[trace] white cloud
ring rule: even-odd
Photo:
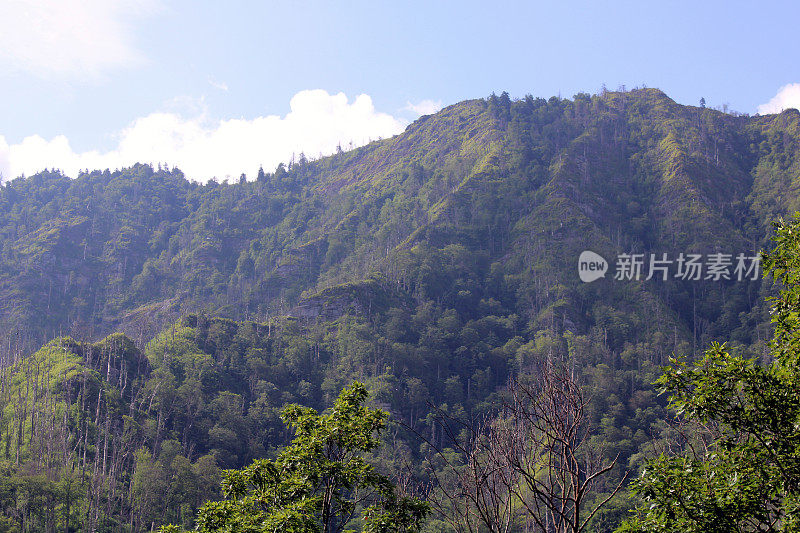
[[[227,83],[218,81],[212,77],[209,77],[208,80],[209,84],[213,87],[219,90],[226,92],[229,90]]]
[[[768,114],[779,113],[785,109],[791,108],[800,109],[800,83],[788,84],[780,88],[777,94],[768,102],[757,107],[758,114]]]
[[[442,101],[423,100],[415,104],[408,102],[405,109],[410,111],[420,116],[425,115],[433,114],[439,111],[442,107]]]
[[[156,0],[4,0],[0,16],[0,67],[14,71],[26,71],[45,78],[55,75],[97,76],[108,68],[135,65],[145,60],[132,43],[131,21],[158,9]]]
[[[267,170],[273,169],[281,162],[287,162],[293,154],[305,153],[309,157],[333,153],[339,145],[346,148],[351,141],[357,147],[380,137],[385,138],[402,132],[406,125],[405,121],[375,110],[371,98],[363,93],[350,103],[344,93],[332,95],[323,90],[308,90],[297,93],[291,100],[289,113],[283,117],[273,115],[247,119],[209,120],[204,112],[188,119],[171,112],[158,112],[139,118],[118,134],[118,145],[114,150],[102,153],[95,151],[75,153],[64,135],[47,140],[37,135],[27,137],[17,144],[10,145],[0,135],[0,172],[6,180],[24,174],[29,175],[45,168],[58,168],[74,178],[81,169],[116,169],[138,162],[161,163],[179,167],[190,179],[205,181],[215,176],[221,179],[227,176],[237,177],[244,171],[252,178],[261,164]]]

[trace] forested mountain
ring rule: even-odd
[[[199,503],[215,496],[220,471],[272,453],[289,438],[277,415],[284,402],[326,407],[353,378],[363,381],[398,423],[377,461],[393,472],[412,462],[423,479],[425,447],[418,435],[446,446],[446,437],[433,421],[430,404],[467,419],[485,415],[508,378],[555,359],[568,362],[589,390],[594,445],[608,458],[618,457],[609,488],[629,469],[635,470],[664,428],[664,410],[650,386],[668,355],[697,353],[713,340],[730,340],[733,352],[761,356],[770,335],[765,297],[775,292],[769,281],[676,278],[674,263],[667,279],[612,279],[619,254],[667,255],[724,253],[750,256],[767,245],[773,219],[800,209],[800,113],[792,109],[776,115],[750,117],[679,105],[654,88],[561,99],[496,97],[463,102],[416,121],[401,135],[311,162],[303,156],[252,181],[194,183],[179,171],[140,165],[118,171],[92,171],[71,180],[54,171],[14,180],[0,188],[0,325],[3,329],[0,452],[6,474],[0,496],[9,527],[143,530],[168,521],[190,524]],[[583,284],[578,276],[578,258],[583,250],[593,250],[611,263],[606,278]],[[621,495],[595,520],[598,531],[612,528],[631,504]]]

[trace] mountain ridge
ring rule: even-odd
[[[97,324],[101,333],[111,332],[119,319],[138,307],[174,300],[193,302],[186,311],[210,304],[224,313],[226,297],[221,289],[212,290],[212,299],[182,296],[180,272],[199,266],[230,284],[237,271],[233,261],[248,255],[256,273],[251,288],[278,309],[287,307],[273,287],[303,272],[304,289],[366,278],[394,250],[410,249],[420,243],[443,238],[463,221],[472,225],[492,201],[501,201],[508,211],[486,221],[490,249],[507,245],[514,226],[530,224],[524,218],[554,219],[562,214],[573,222],[585,218],[602,234],[617,232],[619,244],[632,237],[623,224],[641,225],[639,248],[705,246],[721,236],[739,249],[753,250],[767,232],[739,234],[743,213],[731,213],[754,196],[754,187],[769,187],[771,183],[755,176],[758,155],[740,146],[776,126],[792,140],[796,159],[797,111],[764,117],[732,116],[708,109],[680,106],[656,88],[597,96],[577,95],[574,101],[526,98],[512,103],[507,96],[461,102],[412,123],[403,134],[311,163],[303,159],[288,172],[284,167],[255,184],[191,184],[178,172],[154,171],[140,166],[114,174],[98,172],[83,175],[74,182],[45,173],[62,195],[70,189],[77,199],[70,216],[62,214],[16,235],[10,255],[35,269],[55,261],[47,291],[52,301],[52,284],[69,293],[70,275],[86,282],[92,261],[118,271],[117,276],[104,275],[106,285],[154,283],[165,297],[161,300],[117,286],[131,303],[116,305],[108,295],[94,294],[96,309],[79,311],[72,302],[60,302],[61,310]],[[149,197],[154,208],[136,215],[145,225],[116,223],[107,228],[108,240],[92,254],[93,232],[99,224],[91,204],[118,182],[124,192],[146,191],[154,177],[142,178],[143,170],[164,181]],[[27,318],[56,304],[41,297],[37,303],[17,297],[15,307],[1,314],[5,325],[20,329],[14,312],[25,307]],[[363,247],[378,248],[359,234],[359,224],[382,223],[387,235],[379,234],[384,259]],[[150,247],[129,271],[123,249]],[[266,243],[275,249],[265,258],[251,247],[263,245],[265,226],[276,229]],[[167,240],[192,248],[191,257],[171,256]],[[83,249],[49,255],[48,250],[67,251],[69,242],[48,242],[51,238],[83,242]],[[4,186],[2,204],[13,204],[17,180]],[[282,287],[286,300],[297,304],[300,289]],[[456,229],[453,243],[477,238]],[[379,209],[394,211],[395,220],[381,221]],[[334,260],[338,244],[346,247],[344,262]],[[510,191],[509,174],[525,175]],[[6,220],[3,235],[4,247],[12,230]],[[607,195],[609,187],[623,192],[617,198]],[[105,213],[123,203],[112,200]],[[59,320],[61,330],[67,327],[68,317]],[[238,222],[230,213],[243,210]],[[745,151],[750,161],[737,161]]]

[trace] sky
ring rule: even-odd
[[[446,1],[319,1],[45,0],[0,0],[0,181],[54,167],[74,177],[83,169],[116,169],[138,161],[179,167],[193,180],[237,178],[243,173],[253,180],[260,165],[268,171],[302,153],[311,158],[400,133],[414,119],[459,101],[508,91],[511,96],[572,97],[575,93],[641,86],[658,87],[679,103],[697,106],[702,96],[709,106],[726,106],[741,113],[769,113],[800,106],[800,57],[797,53],[797,21],[800,17],[800,2],[712,1],[498,2]]]

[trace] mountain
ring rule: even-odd
[[[301,159],[253,182],[195,184],[176,170],[156,170],[142,164],[120,171],[95,171],[71,180],[53,171],[11,181],[0,189],[1,295],[0,323],[14,335],[3,351],[32,347],[62,332],[89,339],[120,329],[143,341],[183,311],[200,309],[238,319],[313,311],[322,291],[379,274],[406,296],[418,296],[432,280],[422,280],[413,265],[425,248],[444,250],[447,245],[463,246],[484,271],[493,265],[496,273],[512,279],[510,300],[501,302],[535,328],[538,315],[557,299],[546,294],[560,284],[566,288],[572,322],[584,329],[594,321],[574,314],[574,298],[583,296],[574,273],[575,251],[593,246],[610,257],[620,252],[708,251],[717,248],[750,253],[762,245],[772,219],[797,208],[797,111],[763,117],[730,116],[714,110],[679,106],[655,88],[595,96],[577,95],[574,100],[493,98],[463,102],[416,121],[402,135],[317,161]],[[655,298],[659,312],[680,311],[673,289],[642,287]],[[700,319],[680,322],[703,335],[718,318],[704,310]],[[485,295],[468,290],[464,305],[476,303]]]
[[[590,407],[598,450],[619,461],[614,476],[640,464],[647,445],[663,431],[664,409],[650,385],[670,354],[695,354],[712,340],[729,340],[734,351],[760,356],[770,335],[765,297],[775,292],[770,281],[735,279],[736,255],[752,256],[768,245],[772,221],[800,208],[800,112],[751,117],[677,104],[655,88],[560,99],[494,97],[462,102],[416,121],[401,135],[314,161],[303,157],[251,181],[194,183],[178,171],[145,166],[85,173],[73,181],[52,170],[6,183],[0,190],[0,324],[4,331],[0,460],[14,484],[0,487],[0,504],[8,515],[45,525],[73,521],[83,527],[145,529],[159,520],[191,522],[192,510],[213,494],[219,467],[236,467],[272,451],[288,437],[277,418],[281,404],[293,401],[323,409],[351,379],[364,380],[391,415],[435,441],[444,439],[431,420],[431,403],[471,418],[486,414],[509,377],[553,358],[568,360],[591,392]],[[676,278],[679,254],[700,254],[707,265],[714,254],[728,254],[730,279]],[[620,254],[642,254],[645,275],[651,256],[671,260],[667,279],[613,279]],[[415,433],[398,427],[388,455],[376,458],[391,470],[424,455]],[[605,278],[584,284],[578,276],[578,258],[587,249],[609,263]],[[619,497],[595,525],[601,531],[611,527],[631,505]],[[13,503],[22,489],[43,499]],[[41,420],[51,420],[49,433],[36,433]]]

